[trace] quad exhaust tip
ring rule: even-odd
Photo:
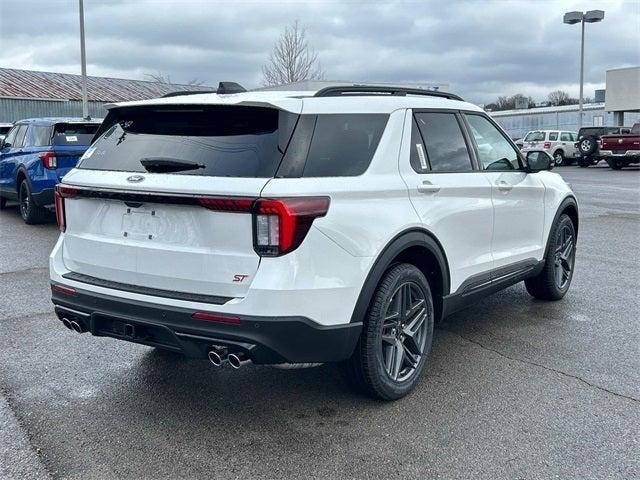
[[[67,329],[72,330],[74,329],[72,325],[72,322],[67,318],[65,317],[61,320],[63,324]]]
[[[214,348],[208,351],[208,357],[209,360],[214,366],[219,367],[227,360],[227,352],[225,348]]]
[[[71,321],[70,323],[73,330],[77,332],[78,333],[84,333],[86,330],[86,328],[81,324],[76,321]]]
[[[232,368],[237,369],[241,368],[242,366],[247,364],[251,362],[251,360],[247,358],[244,354],[240,353],[236,354],[229,354],[228,357],[229,364],[230,364]]]

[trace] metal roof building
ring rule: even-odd
[[[82,95],[80,75],[0,68],[0,122],[14,122],[21,119],[36,117],[82,117]],[[202,90],[207,91],[216,90],[212,87],[175,84],[166,84],[158,82],[87,76],[87,85],[90,116],[98,118],[107,115],[103,104],[122,101],[147,99],[161,96],[169,92]]]
[[[507,133],[511,138],[522,138],[528,131],[541,129],[548,130],[563,130],[577,132],[578,128],[578,105],[568,105],[564,106],[557,106],[488,112],[492,117]],[[616,125],[613,113],[606,111],[604,103],[592,103],[583,105],[583,126],[612,126]],[[628,113],[625,117],[625,124],[631,125],[635,122],[640,121],[640,113]]]

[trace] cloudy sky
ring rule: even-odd
[[[215,86],[219,80],[237,81],[250,88],[262,84],[261,68],[272,46],[284,27],[297,19],[306,27],[308,39],[317,51],[327,79],[418,83],[434,82],[449,83],[449,89],[477,103],[487,103],[500,95],[520,92],[542,101],[550,90],[563,89],[577,97],[580,27],[562,24],[564,11],[600,8],[606,10],[605,22],[587,25],[586,46],[585,96],[592,96],[594,88],[603,88],[606,69],[640,64],[640,0],[622,1],[449,1],[445,0],[404,2],[374,1],[237,1],[231,2],[182,0],[114,1],[85,0],[88,74],[144,80],[146,73],[163,72],[178,84],[195,78]],[[79,73],[79,53],[77,0],[0,0],[0,67]]]

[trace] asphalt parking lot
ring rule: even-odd
[[[374,402],[353,392],[334,365],[290,372],[252,365],[237,371],[127,343],[71,333],[55,318],[49,299],[47,257],[59,233],[55,225],[25,226],[13,206],[0,215],[0,478],[278,478],[416,478],[565,479],[640,478],[640,169],[613,171],[604,167],[583,169],[568,167],[555,169],[571,183],[582,206],[575,278],[567,298],[557,303],[535,302],[519,284],[451,317],[437,329],[427,375],[412,395],[395,403]]]

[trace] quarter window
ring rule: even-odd
[[[455,114],[431,112],[429,113],[415,113],[415,121],[424,142],[424,152],[420,152],[421,143],[412,141],[413,159],[412,164],[418,172],[425,171],[424,165],[430,166],[431,171],[438,172],[464,172],[473,170],[470,155],[462,131]]]
[[[491,122],[481,115],[466,115],[475,144],[478,153],[478,157],[484,170],[519,170],[523,168],[517,151],[500,131]]]

